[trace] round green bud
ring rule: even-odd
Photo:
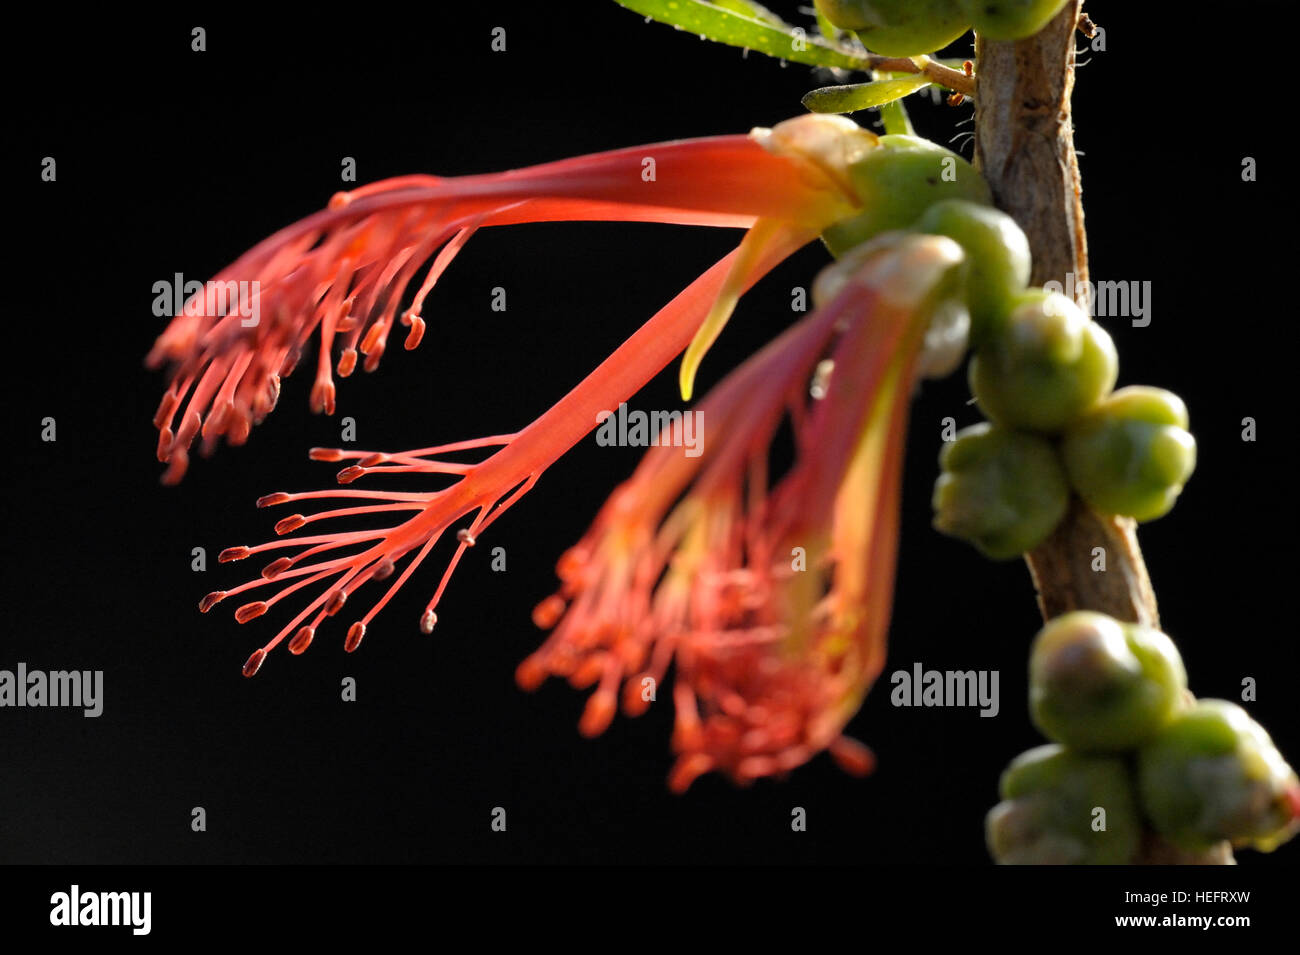
[[[1001,429],[986,422],[961,430],[953,441],[944,445],[940,455],[941,472],[933,491],[934,527],[944,533],[967,540],[992,559],[1009,559],[1036,547],[1049,535],[1067,511],[1069,487],[1054,447],[1037,436]]]
[[[831,252],[838,257],[854,247],[885,231],[908,228],[934,203],[948,199],[962,199],[982,205],[991,205],[991,193],[983,177],[962,157],[924,138],[899,134],[880,136],[876,147],[865,151],[863,157],[848,168],[849,179],[862,205],[862,213],[829,228],[822,237]]]
[[[1061,449],[1071,483],[1086,502],[1097,512],[1132,517],[1141,522],[1155,519],[1169,512],[1196,465],[1196,442],[1188,430],[1188,413],[1182,400],[1170,392],[1153,387],[1129,386],[1116,391],[1067,428]]]
[[[1173,718],[1181,705],[1187,680],[1182,660],[1172,640],[1160,631],[1140,625],[1122,623],[1102,613],[1075,611],[1051,620],[1035,637],[1030,656],[1030,709],[1033,722],[1050,739],[1079,751],[1114,752],[1130,749],[1145,741]]]
[[[831,24],[843,30],[856,31],[879,23],[883,14],[875,11],[875,5],[868,0],[814,0],[815,7]]]
[[[942,48],[966,32],[969,22],[961,11],[957,0],[815,0],[816,7],[832,24],[843,29],[855,31],[870,51],[887,56],[901,57],[929,53]]]
[[[1058,293],[1033,288],[1019,296],[1009,315],[975,353],[969,368],[969,382],[980,407],[992,421],[1007,427],[1056,434],[1112,391],[1118,372],[1118,358],[1112,339],[1102,327],[1089,319],[1073,301]]]
[[[1223,700],[1202,700],[1178,716],[1137,752],[1139,797],[1147,817],[1158,832],[1177,847],[1200,851],[1224,840],[1270,852],[1300,829],[1300,781],[1276,748],[1267,732],[1238,705]]]
[[[1066,0],[958,0],[964,15],[978,33],[987,38],[997,40],[1018,40],[1037,34],[1064,6]]]
[[[1031,256],[1028,238],[1009,215],[993,207],[958,199],[949,199],[932,204],[915,224],[917,231],[952,238],[961,246],[967,257],[964,267],[966,299],[972,322],[972,335],[977,344],[1010,310],[1016,296],[1025,291],[1031,272]]]
[[[1120,758],[1075,753],[1057,745],[1047,745],[1023,753],[1012,762],[1000,780],[1001,801],[986,817],[986,839],[991,854],[999,864],[1125,864],[1131,861],[1139,847],[1141,826],[1128,770]]]

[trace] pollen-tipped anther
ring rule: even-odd
[[[532,621],[539,629],[546,630],[552,629],[563,615],[567,605],[566,601],[558,595],[552,595],[539,603],[532,612]]]
[[[404,345],[405,350],[410,351],[418,347],[424,335],[426,328],[426,323],[419,315],[412,315],[410,321],[410,329],[405,340]]]
[[[530,692],[537,690],[550,674],[548,667],[534,656],[529,656],[518,665],[515,672],[516,684],[525,691]]]
[[[876,763],[875,753],[863,743],[846,736],[839,736],[828,748],[830,755],[844,772],[857,776],[866,776],[874,770]]]
[[[164,426],[159,430],[159,435],[156,452],[157,460],[161,463],[168,463],[171,454],[174,435],[170,427]]]
[[[351,653],[355,651],[361,643],[366,633],[366,627],[365,623],[359,621],[352,624],[349,629],[345,639],[344,648],[346,652]]]
[[[302,626],[289,642],[288,649],[291,654],[300,655],[310,646],[315,634],[314,628],[307,626]]]
[[[246,559],[251,553],[250,549],[246,546],[239,545],[227,548],[221,551],[218,556],[218,561],[221,563],[232,562]]]
[[[358,357],[358,353],[355,349],[349,348],[343,351],[339,358],[336,369],[339,377],[344,378],[350,377],[355,369]]]
[[[334,383],[328,380],[318,380],[313,386],[310,401],[310,406],[313,412],[333,415],[335,411],[335,401],[336,393]]]
[[[201,613],[206,613],[216,604],[227,596],[227,591],[215,591],[208,594],[202,598],[199,604],[199,609]]]
[[[236,610],[235,615],[236,622],[243,624],[264,614],[268,608],[268,604],[263,601],[255,601],[243,605]]]
[[[301,514],[293,514],[282,519],[275,524],[274,530],[277,535],[284,535],[300,528],[307,522],[305,516]]]
[[[601,735],[609,726],[616,712],[617,706],[617,700],[614,693],[598,690],[588,700],[579,723],[579,732],[585,737],[590,738]]]
[[[282,573],[293,565],[293,559],[286,557],[280,557],[263,568],[260,575],[266,580],[274,580],[278,575]]]
[[[266,656],[266,651],[263,649],[258,649],[252,653],[243,666],[242,671],[243,676],[248,677],[254,676],[260,668]]]

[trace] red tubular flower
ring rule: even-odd
[[[201,434],[203,451],[210,454],[222,436],[238,445],[277,403],[281,380],[295,368],[312,336],[319,332],[320,348],[310,405],[318,412],[333,413],[336,392],[330,364],[337,343],[337,375],[350,376],[361,353],[367,371],[378,366],[408,286],[429,262],[412,304],[400,314],[409,351],[424,336],[423,303],[435,282],[477,227],[564,220],[647,221],[750,229],[704,324],[711,342],[768,249],[794,250],[859,207],[844,169],[877,140],[845,119],[809,116],[750,134],[662,143],[565,160],[499,174],[453,178],[406,175],[335,195],[328,208],[274,234],[218,274],[208,286],[247,283],[254,321],[236,312],[208,315],[196,295],[160,335],[146,360],[150,366],[172,365],[172,378],[156,415],[159,460],[170,463],[163,480],[173,484],[185,474],[191,442]],[[692,370],[708,342],[700,341],[690,356]]]
[[[368,503],[309,516],[294,514],[276,524],[277,533],[288,534],[311,522],[353,515],[416,513],[406,521],[387,529],[288,538],[255,547],[230,547],[219,556],[223,563],[283,548],[304,547],[296,556],[278,558],[264,569],[261,577],[236,588],[207,595],[199,605],[203,612],[227,597],[292,580],[270,599],[241,604],[235,615],[241,624],[264,614],[273,604],[305,587],[323,583],[326,589],[244,664],[245,675],[256,674],[266,654],[292,633],[290,652],[301,653],[309,644],[323,618],[338,613],[351,593],[371,579],[384,580],[407,555],[416,554],[381,599],[349,629],[345,648],[356,650],[370,622],[452,526],[468,517],[467,525],[458,529],[459,545],[421,619],[421,628],[428,633],[436,621],[436,607],[449,577],[464,552],[490,524],[529,490],[548,466],[597,426],[599,414],[627,399],[685,348],[730,275],[738,253],[733,252],[707,271],[633,335],[580,384],[522,432],[398,454],[315,449],[312,456],[323,461],[357,460],[339,473],[340,483],[349,483],[366,474],[400,471],[454,476],[453,483],[438,491],[422,493],[346,489],[267,495],[258,501],[260,507],[313,499],[349,499]],[[742,281],[745,288],[798,246],[776,246],[760,257]],[[451,462],[434,456],[499,445],[499,450],[475,465]],[[360,552],[307,562],[337,549],[361,546]]]
[[[788,770],[827,748],[852,771],[869,770],[871,753],[840,734],[883,665],[896,542],[899,471],[909,392],[938,286],[961,254],[947,239],[894,236],[837,266],[833,299],[739,369],[700,405],[714,439],[699,458],[660,446],[610,499],[586,537],[560,561],[561,592],[538,607],[534,619],[557,630],[517,671],[525,687],[557,674],[580,686],[598,684],[580,724],[588,736],[603,731],[614,714],[621,686],[628,712],[643,710],[642,677],[661,681],[670,663],[677,664],[674,789],[715,768],[743,781]],[[211,450],[222,435],[238,444],[275,403],[280,385],[317,329],[322,340],[312,407],[333,412],[330,355],[339,342],[338,374],[350,374],[361,351],[370,370],[377,364],[408,284],[433,257],[412,304],[402,315],[411,349],[423,336],[422,300],[476,227],[571,218],[645,220],[749,228],[739,247],[699,277],[542,416],[520,432],[399,453],[314,449],[314,459],[349,463],[337,474],[340,484],[394,472],[439,476],[444,486],[420,492],[348,488],[264,496],[259,507],[320,499],[345,505],[279,520],[274,542],[223,551],[222,562],[276,553],[254,581],[204,597],[202,612],[223,599],[271,587],[270,596],[239,605],[235,619],[244,624],[305,589],[316,595],[243,665],[249,677],[282,641],[297,655],[367,582],[396,578],[346,633],[345,650],[357,649],[370,623],[449,531],[459,540],[419,623],[429,633],[448,580],[467,548],[534,485],[544,470],[684,350],[681,389],[689,395],[695,368],[745,290],[788,255],[829,227],[861,212],[846,171],[877,140],[845,119],[810,115],[750,135],[646,146],[494,175],[453,179],[406,177],[358,189],[253,248],[213,281],[254,281],[261,319],[247,328],[239,315],[184,310],[159,337],[149,360],[174,364],[173,379],[159,412],[159,457],[170,463],[165,479],[180,479],[195,435]],[[796,437],[796,464],[769,488],[769,445],[787,416]],[[357,515],[379,517],[376,529],[295,535],[306,526]],[[655,159],[654,182],[641,179],[646,158]],[[476,462],[458,456],[490,450]]]
[[[896,545],[901,454],[909,396],[936,293],[961,251],[946,239],[912,237],[873,253],[827,303],[733,373],[698,406],[713,437],[702,455],[693,458],[670,446],[651,449],[632,478],[614,493],[583,540],[560,560],[561,591],[538,606],[534,622],[555,632],[516,672],[521,686],[535,688],[547,675],[564,676],[577,688],[596,684],[579,725],[585,736],[603,732],[616,711],[620,690],[629,716],[644,711],[671,663],[676,662],[674,747],[680,755],[669,782],[679,792],[703,771],[721,770],[741,782],[790,770],[827,747],[845,768],[864,773],[871,765],[870,751],[840,734],[884,664]],[[795,436],[795,464],[769,488],[769,446],[787,416]]]

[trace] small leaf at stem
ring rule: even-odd
[[[875,81],[859,84],[826,87],[811,91],[802,98],[802,105],[812,112],[821,113],[847,113],[869,108],[882,106],[931,85],[931,80],[923,75],[915,75]]]

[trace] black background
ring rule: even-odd
[[[151,418],[165,381],[140,362],[162,324],[150,312],[155,280],[208,277],[266,234],[320,207],[338,188],[341,157],[356,157],[361,183],[415,171],[450,175],[499,170],[623,145],[745,130],[800,114],[799,96],[828,78],[653,25],[611,3],[447,5],[280,22],[208,11],[71,25],[55,15],[14,27],[9,109],[7,331],[3,416],[9,455],[0,505],[5,593],[2,667],[105,670],[105,714],[7,709],[0,713],[0,861],[38,863],[393,862],[696,862],[987,863],[981,824],[1007,760],[1040,741],[1025,714],[1025,647],[1040,623],[1024,566],[993,564],[928,528],[941,418],[977,421],[962,375],[927,387],[913,406],[898,583],[886,676],[848,728],[880,757],[874,777],[852,780],[822,756],[787,779],[742,789],[708,776],[679,798],[668,793],[670,705],[586,741],[574,731],[584,698],[557,681],[528,696],[513,686],[514,665],[540,642],[528,611],[554,588],[554,559],[580,536],[608,491],[636,465],[637,450],[577,446],[488,537],[508,550],[508,572],[492,573],[486,546],[471,552],[448,590],[433,637],[415,627],[438,573],[427,566],[382,613],[356,655],[342,653],[343,627],[327,628],[301,659],[277,651],[253,681],[238,669],[279,617],[237,627],[226,607],[199,617],[199,596],[244,581],[244,569],[214,563],[221,547],[265,540],[277,515],[252,508],[261,493],[328,486],[337,467],[306,461],[307,447],[339,444],[339,421],[307,412],[308,363],[286,382],[280,406],[243,449],[224,447],[173,489],[159,486]],[[1175,511],[1141,531],[1166,630],[1180,643],[1198,696],[1237,698],[1243,676],[1259,680],[1259,701],[1248,705],[1294,761],[1300,754],[1294,704],[1294,577],[1292,241],[1283,236],[1295,178],[1282,139],[1291,120],[1278,92],[1207,61],[1202,52],[1254,50],[1271,39],[1264,19],[1158,21],[1135,4],[1090,3],[1108,45],[1079,71],[1075,106],[1094,278],[1153,282],[1151,326],[1103,318],[1121,351],[1121,382],[1163,385],[1188,401],[1201,463]],[[656,225],[556,224],[481,231],[448,272],[424,309],[431,326],[418,352],[390,351],[378,373],[341,382],[338,414],[357,418],[359,447],[396,450],[515,429],[541,413],[677,291],[735,244],[737,233]],[[702,371],[705,388],[790,321],[790,287],[807,284],[828,256],[816,245],[801,252],[750,293]],[[912,665],[1001,671],[1001,713],[891,708],[887,673]],[[911,99],[917,131],[946,143],[972,111]],[[640,407],[674,407],[674,370],[642,392]],[[1295,844],[1269,856],[1241,853],[1246,866],[1295,861]],[[207,28],[208,52],[190,52],[192,26]],[[39,181],[43,156],[57,158],[57,183]],[[508,833],[489,830],[494,806],[508,809]],[[358,702],[340,702],[342,677],[358,680]],[[1259,182],[1241,181],[1242,157],[1258,159]],[[1258,419],[1258,442],[1241,442],[1242,417]],[[808,832],[791,832],[791,807],[807,809]],[[492,287],[508,289],[508,311],[490,311]],[[191,548],[207,548],[209,570],[191,571]],[[57,419],[58,442],[39,440],[43,417]],[[507,52],[490,50],[492,27],[507,28]],[[207,809],[207,832],[190,831],[194,806]]]

